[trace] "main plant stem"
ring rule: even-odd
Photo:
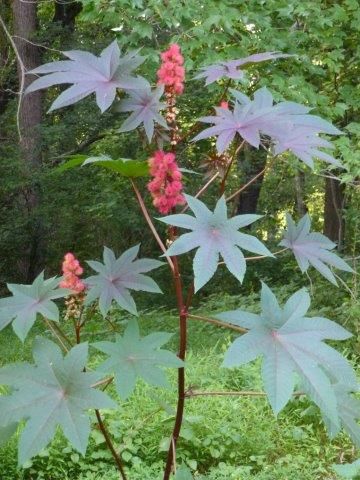
[[[183,367],[178,369],[178,397],[175,421],[169,447],[167,457],[163,480],[169,480],[176,458],[176,446],[180,431],[183,419],[185,400],[186,396],[185,385],[185,369]],[[172,257],[174,267],[173,276],[174,276],[175,290],[178,305],[179,317],[179,333],[180,337],[179,342],[179,349],[178,356],[181,360],[185,360],[187,341],[187,319],[188,315],[187,311],[187,307],[184,301],[181,277],[178,262],[176,257]]]

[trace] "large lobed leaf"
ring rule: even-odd
[[[166,107],[166,104],[160,101],[160,99],[164,91],[164,86],[160,85],[152,92],[150,84],[147,84],[146,87],[129,93],[129,98],[122,100],[117,108],[118,111],[123,112],[132,112],[130,116],[123,123],[119,131],[124,132],[130,131],[143,124],[148,141],[151,142],[154,132],[154,124],[157,123],[167,130],[168,127],[166,122],[159,112]]]
[[[273,256],[270,252],[256,237],[238,232],[239,228],[244,227],[258,220],[262,216],[253,214],[241,215],[228,219],[226,202],[223,195],[217,203],[214,212],[210,211],[203,202],[189,195],[185,195],[189,207],[195,215],[179,214],[159,218],[160,221],[174,226],[192,230],[192,232],[184,234],[177,238],[166,252],[167,256],[179,255],[196,248],[198,249],[193,260],[193,267],[195,279],[195,291],[197,291],[207,283],[216,272],[220,254],[228,269],[241,283],[246,270],[246,262],[241,248],[260,255]]]
[[[324,412],[323,417],[324,422],[327,427],[331,437],[335,437],[339,432],[342,426],[349,434],[352,440],[357,447],[360,448],[360,425],[357,423],[360,418],[360,400],[352,396],[353,392],[358,390],[355,385],[352,387],[346,384],[344,381],[340,380],[333,387],[336,397],[338,406],[340,425],[334,424],[330,418],[329,419]]]
[[[137,308],[129,290],[142,291],[157,293],[162,293],[157,284],[149,277],[143,274],[163,265],[163,262],[146,258],[142,259],[136,259],[141,245],[137,245],[125,251],[119,258],[116,258],[114,253],[111,249],[104,247],[103,257],[104,263],[96,261],[87,261],[88,264],[97,274],[87,278],[85,281],[89,288],[85,301],[88,304],[95,300],[99,299],[99,307],[102,314],[105,317],[114,299],[120,307],[137,316]]]
[[[289,150],[301,160],[305,162],[310,168],[314,168],[313,157],[317,157],[331,164],[341,167],[341,163],[329,154],[318,149],[322,147],[332,148],[332,144],[317,135],[324,132],[331,135],[342,134],[339,130],[328,122],[316,116],[309,114],[310,108],[291,102],[281,102],[275,106],[271,93],[264,87],[255,92],[252,100],[241,92],[230,89],[235,99],[233,111],[227,108],[215,107],[216,115],[199,118],[201,122],[215,124],[201,132],[192,140],[196,141],[217,135],[216,147],[219,154],[223,153],[234,139],[238,135],[255,148],[259,148],[263,136],[270,138],[275,155]]]
[[[181,466],[177,468],[176,472],[174,475],[173,480],[193,480],[194,478],[192,474],[190,469],[184,464],[181,465]]]
[[[282,309],[275,296],[267,286],[263,283],[261,294],[261,314],[259,315],[240,310],[226,312],[216,316],[223,321],[249,329],[248,333],[236,339],[225,354],[224,367],[235,367],[243,365],[262,355],[262,376],[265,390],[273,410],[277,414],[287,404],[294,390],[295,380],[294,374],[299,375],[306,391],[335,429],[339,429],[341,423],[346,423],[343,419],[344,411],[343,404],[339,402],[338,395],[333,386],[333,382],[341,382],[349,390],[358,388],[356,375],[351,366],[337,351],[323,342],[324,339],[343,340],[348,338],[352,335],[342,327],[325,318],[319,317],[310,318],[305,316],[310,304],[310,297],[305,289],[301,289],[289,298]],[[357,406],[359,417],[360,410]]]
[[[140,336],[138,322],[133,318],[129,323],[122,337],[116,334],[116,342],[102,341],[92,345],[110,357],[100,366],[100,371],[115,375],[115,380],[116,390],[122,399],[128,398],[135,388],[136,380],[139,377],[152,385],[163,387],[169,386],[166,376],[159,366],[178,368],[184,366],[184,362],[177,357],[174,353],[159,348],[164,344],[167,343],[172,336],[172,334],[161,332],[154,333],[142,338]]]
[[[274,60],[278,58],[284,58],[293,56],[291,55],[278,52],[261,52],[263,53],[254,54],[244,58],[234,60],[217,62],[218,63],[201,68],[201,72],[194,78],[197,79],[205,78],[205,85],[209,85],[219,79],[225,77],[230,79],[241,80],[244,76],[243,70],[239,67],[270,60]]]
[[[98,373],[85,373],[84,369],[87,360],[88,348],[87,343],[80,344],[71,349],[64,359],[58,346],[46,339],[37,336],[33,348],[34,365],[26,363],[11,364],[0,369],[0,384],[12,387],[12,394],[5,396],[0,396],[0,428],[6,428],[14,431],[14,424],[25,419],[26,424],[20,435],[18,457],[20,466],[38,453],[53,439],[58,424],[67,439],[75,449],[84,454],[87,447],[90,430],[90,420],[86,411],[91,408],[113,408],[117,406],[106,394],[91,387],[100,377]]]
[[[359,478],[360,476],[360,459],[357,460],[350,464],[343,464],[333,465],[333,468],[336,473],[342,478],[347,479],[351,479],[355,480]]]
[[[102,113],[108,109],[115,99],[117,89],[121,88],[127,91],[146,87],[147,81],[140,77],[131,76],[132,72],[145,60],[134,52],[129,53],[122,57],[117,41],[115,41],[102,51],[99,57],[85,51],[77,50],[62,52],[69,60],[47,63],[28,72],[30,74],[45,74],[30,84],[25,93],[29,93],[41,89],[62,84],[74,84],[59,95],[50,107],[50,111],[73,104],[93,93],[96,93],[96,102]]]
[[[326,264],[344,271],[353,272],[353,269],[342,259],[329,250],[335,249],[336,245],[323,234],[316,232],[310,232],[311,222],[310,218],[308,214],[304,215],[296,226],[290,214],[286,214],[287,224],[287,230],[284,231],[284,238],[279,244],[292,250],[302,273],[306,272],[311,264],[315,268],[328,280],[335,285],[337,285],[336,278],[330,269]]]
[[[7,284],[8,288],[12,293],[11,297],[0,299],[0,331],[12,322],[12,326],[14,331],[21,341],[24,341],[29,331],[33,325],[39,313],[43,317],[57,322],[59,319],[59,311],[57,306],[52,300],[66,296],[71,293],[71,290],[58,288],[60,279],[55,277],[44,280],[44,272],[41,272],[31,285],[13,284]]]

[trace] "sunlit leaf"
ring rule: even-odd
[[[264,87],[255,92],[252,100],[240,91],[230,89],[235,100],[233,109],[219,107],[215,107],[216,116],[208,116],[200,118],[201,122],[214,124],[200,133],[192,140],[196,141],[214,136],[217,136],[216,147],[220,155],[229,147],[231,143],[238,135],[253,147],[258,148],[265,137],[276,155],[289,150],[311,168],[314,168],[313,158],[318,158],[328,163],[341,167],[341,163],[329,154],[320,150],[321,147],[333,148],[332,144],[318,135],[323,132],[334,136],[342,133],[330,123],[316,116],[309,114],[310,108],[291,102],[284,102],[274,105],[272,94]]]
[[[302,273],[306,272],[311,264],[316,269],[328,280],[335,285],[337,285],[336,278],[330,269],[326,264],[344,271],[353,272],[353,269],[342,259],[334,253],[330,251],[334,249],[336,245],[321,233],[314,232],[310,232],[311,222],[309,215],[307,213],[296,225],[290,214],[286,214],[287,224],[287,230],[285,230],[283,239],[279,245],[284,246],[292,250]]]
[[[254,54],[244,58],[234,60],[218,62],[218,63],[201,68],[201,72],[193,78],[198,79],[205,78],[205,85],[209,85],[219,79],[225,77],[231,79],[241,80],[244,76],[243,70],[239,67],[270,60],[274,60],[278,58],[284,58],[293,56],[291,55],[278,52],[264,52],[262,53]]]
[[[148,140],[151,143],[154,131],[154,124],[157,123],[167,130],[168,127],[166,122],[159,112],[166,107],[166,104],[160,101],[160,99],[164,91],[164,86],[158,86],[153,93],[149,83],[146,87],[129,93],[129,98],[122,100],[117,107],[117,111],[124,112],[132,112],[130,116],[123,123],[119,131],[124,132],[130,131],[143,124]]]
[[[145,60],[134,52],[129,53],[122,57],[118,44],[115,40],[102,51],[99,57],[85,51],[78,50],[62,52],[69,60],[47,63],[28,72],[30,74],[43,74],[45,75],[33,81],[26,90],[27,93],[61,84],[74,84],[62,92],[52,104],[49,111],[64,107],[75,103],[93,93],[96,93],[96,102],[102,113],[108,109],[115,99],[117,89],[132,90],[146,87],[146,79],[131,76],[132,71]]]

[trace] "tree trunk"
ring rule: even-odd
[[[244,185],[263,170],[266,164],[267,156],[267,151],[263,149],[259,150],[247,144],[244,149],[240,153],[238,163],[244,175]],[[237,214],[241,214],[256,213],[257,209],[257,205],[263,180],[263,175],[260,175],[258,179],[251,184],[242,192],[240,194],[238,198]]]
[[[14,85],[14,79],[12,73],[12,52],[10,44],[9,46],[9,41],[4,31],[0,25],[0,115],[4,113],[8,103],[11,97],[15,97],[13,91],[16,91],[16,85]],[[11,9],[9,0],[2,0],[0,7],[0,15],[6,25],[10,23],[11,15]],[[3,140],[0,135],[0,141]]]
[[[44,248],[43,241],[43,227],[38,211],[40,200],[40,194],[38,186],[34,180],[42,167],[40,126],[42,119],[42,93],[39,91],[20,97],[19,119],[18,119],[21,136],[19,144],[21,153],[24,163],[24,172],[29,181],[29,188],[24,192],[25,204],[29,217],[29,238],[24,257],[23,272],[27,282],[31,282],[36,275],[43,269]],[[13,0],[12,5],[14,22],[13,20],[14,39],[19,55],[23,63],[23,67],[18,61],[18,70],[19,86],[27,87],[34,79],[34,75],[25,75],[24,67],[26,71],[33,69],[41,64],[41,53],[38,47],[30,43],[37,29],[37,2],[24,2],[20,0]]]
[[[55,10],[53,20],[53,22],[60,22],[63,28],[67,28],[69,31],[73,32],[75,27],[75,21],[76,17],[80,12],[82,10],[82,6],[81,2],[65,2],[62,0],[55,0]]]
[[[338,244],[338,250],[342,250],[344,243],[345,224],[343,216],[343,209],[345,205],[345,187],[339,181],[326,178],[325,181],[325,191],[324,214],[324,234],[333,241]]]

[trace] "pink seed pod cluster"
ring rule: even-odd
[[[185,70],[183,66],[184,60],[179,45],[175,44],[171,44],[168,50],[162,53],[161,54],[162,63],[157,73],[158,79],[158,84],[164,84],[166,92],[181,95],[183,92],[184,88]]]
[[[168,214],[176,205],[183,205],[185,201],[182,191],[183,187],[182,182],[182,175],[177,165],[175,155],[172,153],[166,153],[162,151],[156,151],[153,157],[149,159],[150,173],[154,179],[149,182],[148,187],[153,199],[153,204],[161,214]]]
[[[79,276],[83,274],[83,268],[81,267],[79,262],[72,253],[68,253],[64,256],[64,260],[62,264],[63,279],[59,285],[61,288],[65,288],[69,289],[73,291],[77,294],[81,293],[85,289],[85,285],[79,277]]]

